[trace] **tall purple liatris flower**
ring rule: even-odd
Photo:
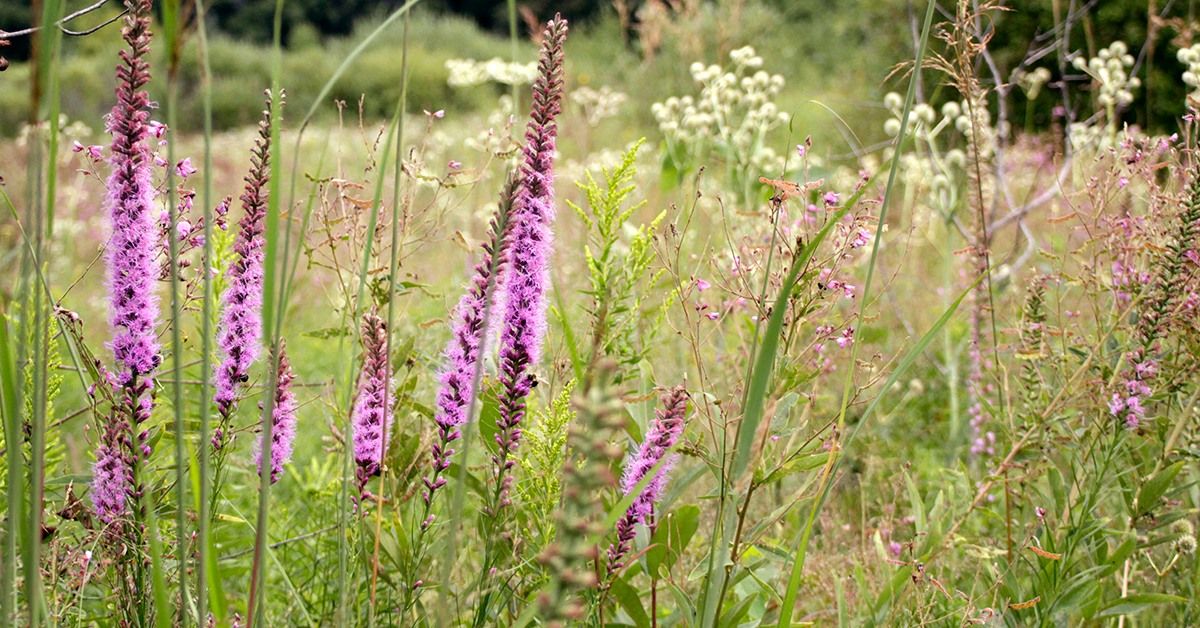
[[[526,398],[537,381],[529,369],[538,362],[545,325],[545,293],[552,242],[551,226],[555,216],[553,189],[553,166],[556,136],[555,118],[560,111],[563,89],[563,47],[568,29],[566,20],[557,15],[548,23],[543,35],[538,76],[533,85],[531,117],[527,127],[519,182],[505,239],[506,255],[504,307],[499,366],[500,391],[497,442],[499,448],[493,459],[498,509],[505,505],[512,479],[509,473],[514,463],[512,455],[521,439],[520,425],[526,410]]]
[[[297,403],[291,387],[294,376],[286,351],[284,341],[280,339],[277,362],[277,376],[274,402],[272,408],[271,484],[277,482],[283,471],[283,467],[291,458],[296,431],[296,417]],[[254,462],[261,475],[262,467],[262,452],[263,444],[261,439],[254,452]]]
[[[502,240],[512,207],[515,179],[510,177],[502,191],[500,201],[489,226],[489,236],[482,246],[482,255],[475,267],[470,285],[457,305],[451,339],[447,346],[437,399],[437,413],[435,419],[438,430],[438,440],[432,445],[432,471],[423,481],[425,486],[424,499],[427,512],[437,490],[447,483],[442,474],[449,468],[454,449],[450,446],[461,437],[460,427],[469,421],[476,396],[476,388],[481,377],[481,356],[486,352],[486,342],[489,337],[493,293],[499,279],[504,252]],[[427,517],[422,527],[427,527],[431,521]]]
[[[685,425],[687,398],[686,390],[681,386],[669,390],[661,397],[662,408],[658,410],[641,446],[628,460],[621,480],[623,495],[629,495],[666,454],[682,435]],[[655,475],[633,501],[616,525],[617,540],[608,548],[608,572],[611,578],[622,566],[636,533],[636,524],[645,522],[652,513],[655,504],[660,498],[674,460],[674,456],[666,460]]]
[[[153,402],[150,395],[153,373],[161,361],[156,333],[158,308],[153,286],[158,273],[154,263],[157,233],[154,218],[154,189],[151,179],[153,163],[147,143],[149,96],[143,88],[149,82],[150,0],[126,0],[127,13],[122,34],[128,48],[121,51],[116,73],[116,103],[106,123],[112,136],[111,157],[113,170],[107,182],[106,204],[113,232],[106,251],[106,260],[114,365],[112,382],[119,393],[101,437],[94,471],[92,496],[98,517],[107,523],[125,512],[126,496],[138,498],[137,471],[140,460],[149,455],[148,434],[140,427],[149,417]]]
[[[353,452],[360,491],[364,496],[367,481],[381,471],[385,450],[392,426],[390,366],[387,353],[388,333],[386,321],[374,314],[366,314],[362,324],[362,338],[364,346],[364,360],[358,380],[355,400],[351,419]]]
[[[227,286],[221,295],[221,313],[218,342],[222,357],[215,374],[215,401],[220,417],[218,426],[213,435],[213,448],[221,449],[236,405],[239,389],[249,378],[249,370],[260,354],[262,330],[262,300],[264,277],[264,225],[268,202],[266,187],[270,178],[271,96],[268,92],[267,104],[258,128],[258,136],[251,154],[251,168],[245,178],[245,187],[240,199],[246,212],[239,222],[234,247],[236,258],[226,273]]]

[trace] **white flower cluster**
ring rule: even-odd
[[[1128,51],[1126,44],[1120,41],[1114,41],[1109,47],[1099,51],[1098,56],[1086,60],[1082,57],[1075,57],[1072,62],[1076,68],[1089,74],[1099,85],[1098,103],[1107,109],[1127,106],[1133,102],[1132,90],[1140,87],[1140,80],[1135,76],[1129,76],[1128,71],[1134,64],[1134,58]]]
[[[65,141],[60,142],[60,146],[69,148],[72,141],[88,138],[92,135],[93,130],[83,122],[79,120],[71,121],[66,114],[59,114],[59,132],[64,136]],[[25,148],[33,137],[43,134],[48,127],[46,121],[39,121],[36,126],[25,123],[20,126],[16,138],[17,146]]]
[[[1111,147],[1115,141],[1112,136],[1102,125],[1096,125],[1077,122],[1071,124],[1068,129],[1068,140],[1073,151],[1077,153],[1090,151],[1094,149],[1106,149]]]
[[[447,84],[453,87],[468,87],[493,82],[509,85],[531,84],[537,75],[537,62],[523,63],[510,62],[497,57],[486,61],[479,61],[472,59],[449,59],[444,63],[448,73]]]
[[[1051,72],[1046,68],[1040,67],[1028,72],[1020,68],[1013,72],[1013,80],[1020,88],[1026,96],[1027,100],[1033,100],[1037,98],[1041,90],[1051,80]]]
[[[718,65],[705,65],[696,61],[690,67],[691,75],[701,89],[699,96],[672,97],[663,102],[653,104],[651,110],[668,141],[682,144],[697,153],[713,149],[733,156],[739,166],[756,168],[763,173],[778,174],[783,168],[784,159],[762,143],[765,132],[789,122],[789,115],[779,109],[773,100],[783,89],[786,80],[779,74],[772,75],[761,69],[764,60],[750,46],[731,51],[732,70],[726,70]]]
[[[1191,99],[1200,100],[1200,42],[1187,48],[1180,49],[1177,53],[1177,59],[1182,63],[1187,65],[1187,69],[1182,75],[1183,82],[1192,90],[1189,96]]]
[[[615,116],[619,111],[621,107],[628,99],[626,94],[612,90],[607,86],[603,86],[598,89],[594,89],[586,85],[573,91],[570,95],[570,99],[582,109],[589,125],[595,126],[605,119]]]
[[[994,147],[994,139],[996,131],[992,128],[990,114],[987,108],[983,105],[972,107],[965,101],[948,101],[941,107],[940,114],[931,106],[925,103],[915,104],[909,116],[906,133],[914,136],[932,148],[936,146],[936,140],[946,128],[952,128],[970,142],[977,130],[980,134],[978,149],[983,158],[991,157]],[[892,115],[884,124],[884,130],[891,138],[900,134],[903,99],[898,93],[890,92],[884,97],[884,105]]]
[[[1099,87],[1097,101],[1102,108],[1102,116],[1095,116],[1089,121],[1072,123],[1068,129],[1068,141],[1076,152],[1111,148],[1117,144],[1119,121],[1118,109],[1126,107],[1133,102],[1133,90],[1141,86],[1140,78],[1128,74],[1134,63],[1134,59],[1123,42],[1115,41],[1106,48],[1099,51],[1098,56],[1086,60],[1079,56],[1071,61],[1076,68],[1088,73]]]
[[[909,115],[905,137],[913,143],[912,149],[904,152],[900,159],[899,167],[905,191],[905,203],[911,206],[910,215],[914,227],[933,229],[944,223],[944,219],[959,203],[963,180],[967,173],[970,151],[973,144],[982,160],[990,159],[994,154],[998,131],[992,124],[990,114],[984,102],[972,107],[965,101],[948,101],[938,109],[926,103],[915,104]],[[893,92],[885,95],[884,105],[891,115],[884,123],[885,133],[892,138],[900,135],[902,130],[903,96]],[[888,149],[883,155],[886,160],[892,153]],[[941,215],[943,220],[934,220]]]

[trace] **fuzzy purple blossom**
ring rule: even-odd
[[[102,441],[96,452],[96,461],[93,468],[93,479],[91,491],[91,497],[96,514],[101,521],[109,524],[125,512],[127,495],[131,485],[130,466],[121,446],[125,434],[105,434]],[[106,430],[121,427],[110,423]]]
[[[629,496],[683,435],[687,405],[687,392],[680,386],[667,391],[661,398],[662,407],[658,410],[641,446],[627,461],[621,483],[623,495]],[[676,456],[670,455],[616,524],[617,541],[608,548],[608,572],[611,579],[623,566],[623,559],[629,551],[639,523],[648,522],[667,482],[669,472],[675,462]]]
[[[296,417],[297,403],[291,387],[294,377],[283,340],[280,340],[277,362],[277,375],[274,400],[272,407],[271,453],[271,483],[277,482],[282,473],[284,465],[291,459],[296,431]],[[254,456],[255,464],[261,475],[262,467],[262,441],[256,445]]]
[[[244,192],[240,196],[245,212],[239,223],[234,245],[235,259],[226,272],[227,286],[222,293],[218,345],[222,358],[216,369],[214,398],[220,417],[220,423],[213,435],[213,447],[220,450],[224,445],[225,434],[241,388],[249,379],[250,368],[258,358],[261,351],[265,240],[263,233],[268,201],[266,188],[270,175],[270,97],[259,126],[258,137],[251,154],[251,168],[245,178]]]
[[[131,49],[120,51],[122,62],[117,68],[117,101],[107,122],[112,135],[111,156],[112,172],[107,182],[106,204],[110,215],[113,233],[106,252],[110,305],[110,321],[113,331],[111,346],[116,364],[115,373],[121,385],[128,385],[139,377],[153,372],[161,360],[155,330],[159,307],[154,292],[155,270],[153,260],[156,249],[155,198],[150,153],[146,143],[149,97],[143,88],[150,79],[148,62],[144,58],[149,49],[149,1],[125,3],[130,10],[123,34]]]
[[[493,293],[499,279],[504,252],[502,239],[511,209],[515,182],[511,177],[506,185],[489,227],[489,235],[482,247],[482,255],[475,267],[469,288],[461,298],[455,311],[452,337],[445,351],[444,366],[439,378],[440,386],[437,397],[437,412],[435,418],[439,439],[432,445],[432,470],[430,476],[422,481],[426,487],[423,496],[427,511],[437,490],[446,484],[447,480],[442,475],[451,465],[450,459],[455,452],[451,445],[461,437],[461,426],[468,422],[476,396],[476,388],[481,376],[481,357],[485,351],[486,341],[490,336]],[[427,527],[431,520],[427,518],[422,527]]]
[[[127,13],[122,34],[128,48],[121,51],[116,73],[116,103],[105,124],[113,139],[110,149],[112,172],[108,179],[105,204],[111,220],[112,236],[105,251],[112,337],[109,345],[115,357],[110,386],[120,388],[103,430],[93,474],[92,498],[98,518],[109,523],[125,513],[128,499],[139,500],[138,467],[149,454],[148,433],[142,426],[151,417],[153,373],[161,361],[156,333],[158,306],[154,292],[157,231],[154,219],[155,190],[151,178],[153,163],[147,142],[149,97],[144,88],[149,81],[150,0],[126,0]]]
[[[560,111],[563,91],[563,47],[568,29],[566,20],[557,14],[548,24],[543,34],[538,76],[533,85],[531,116],[526,131],[520,177],[505,241],[506,254],[504,306],[499,364],[500,383],[497,452],[493,457],[493,470],[497,493],[496,508],[508,504],[507,493],[513,479],[509,473],[514,463],[512,455],[521,439],[520,425],[526,410],[526,398],[537,382],[530,369],[538,363],[545,328],[546,288],[552,245],[551,226],[555,217],[553,175],[557,130],[555,119]]]
[[[365,486],[370,478],[380,473],[387,443],[392,426],[390,366],[387,353],[388,341],[388,331],[386,321],[374,314],[366,314],[362,324],[362,339],[364,346],[363,364],[358,378],[356,394],[351,419],[353,452],[360,491],[365,497]]]

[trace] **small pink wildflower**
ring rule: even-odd
[[[178,162],[175,168],[175,175],[181,178],[185,179],[196,173],[197,169],[192,164],[190,158],[185,158]]]
[[[864,229],[858,229],[849,243],[850,248],[853,249],[861,248],[867,245],[870,240],[870,234]]]

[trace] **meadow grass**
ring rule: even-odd
[[[1058,16],[1051,46],[1008,69],[988,49],[1004,3],[916,4],[910,58],[867,58],[839,79],[795,65],[778,9],[761,2],[649,3],[628,31],[612,13],[585,25],[546,20],[524,39],[518,3],[507,2],[507,40],[409,2],[361,21],[352,38],[284,47],[284,0],[276,0],[271,46],[234,41],[205,29],[205,2],[130,0],[81,19],[115,22],[81,38],[54,27],[69,7],[45,0],[33,60],[0,77],[29,87],[0,95],[17,108],[0,146],[1,261],[13,276],[0,294],[0,397],[5,518],[0,597],[5,625],[529,625],[662,626],[1194,624],[1200,612],[1196,552],[1200,278],[1200,169],[1195,160],[1195,100],[1178,103],[1177,129],[1161,136],[1126,123],[1139,95],[1137,41],[1071,48],[1086,11]],[[1012,123],[1042,98],[1068,103],[1049,127]]]

